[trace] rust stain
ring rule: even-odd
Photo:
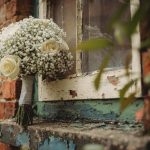
[[[115,76],[107,76],[108,81],[113,85],[115,86],[119,84],[120,80],[119,82],[119,78],[114,75]]]
[[[73,98],[77,96],[77,92],[74,90],[69,90],[69,93],[72,97]]]

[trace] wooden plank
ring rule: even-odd
[[[120,76],[124,73],[124,69],[120,70],[110,71],[108,71],[103,74],[103,76],[101,84],[101,88],[97,91],[95,90],[93,82],[97,74],[98,73],[96,73],[89,75],[85,75],[67,78],[68,79],[59,80],[50,82],[46,82],[39,80],[39,100],[41,101],[45,101],[64,100],[70,100],[89,99],[100,99],[117,98],[119,97],[118,92],[125,83],[127,83],[128,79],[124,77],[118,77]]]

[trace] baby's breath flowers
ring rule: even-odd
[[[41,19],[30,17],[22,20],[16,23],[12,24],[7,27],[3,28],[0,34],[0,59],[8,55],[18,56],[20,59],[20,76],[24,76],[36,74],[37,73],[46,77],[54,78],[54,79],[58,77],[58,76],[62,76],[72,68],[73,64],[73,58],[70,52],[67,43],[63,40],[66,35],[53,21],[52,19]]]

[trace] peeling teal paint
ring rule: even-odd
[[[49,138],[40,143],[38,147],[38,150],[75,150],[75,144],[71,141],[64,140],[60,138],[50,137]]]
[[[112,120],[126,121],[133,122],[135,119],[135,112],[144,105],[142,100],[138,100],[131,105],[120,115],[119,114],[119,101],[117,100],[94,100],[88,101],[84,100],[86,101],[80,101],[70,102],[72,101],[66,102],[37,102],[37,111],[40,117],[42,117],[49,120],[73,120],[86,120],[93,121],[91,120],[98,121],[106,120],[114,121]]]
[[[23,133],[18,134],[16,138],[16,146],[25,145],[29,145],[29,139],[30,141],[29,134],[25,132],[21,132]]]

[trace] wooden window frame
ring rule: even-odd
[[[141,69],[140,54],[138,49],[140,45],[140,39],[139,24],[137,27],[136,33],[133,34],[131,38],[132,54],[132,70],[131,70],[134,74],[129,77],[131,78],[124,77],[120,77],[125,73],[125,69],[110,70],[106,70],[103,75],[102,77],[101,88],[97,91],[94,89],[93,82],[98,72],[99,71],[94,71],[93,73],[89,74],[82,74],[81,67],[81,52],[79,51],[76,52],[76,74],[70,76],[65,79],[54,81],[49,82],[45,81],[42,81],[41,77],[38,78],[38,81],[39,101],[49,101],[70,100],[80,100],[85,99],[83,100],[92,99],[110,99],[117,98],[119,97],[118,92],[129,80],[136,78],[141,78]],[[82,27],[81,29],[82,23],[82,9],[77,9],[82,6],[82,0],[76,0],[77,24],[77,39],[76,44],[77,44],[82,41]],[[46,18],[47,0],[39,0],[39,18]],[[131,0],[130,8],[131,12],[131,18],[139,5],[139,0]],[[134,86],[130,88],[129,93],[134,91],[136,87],[138,91],[137,97],[140,97],[142,92],[141,91],[141,80],[139,80],[137,84]]]

